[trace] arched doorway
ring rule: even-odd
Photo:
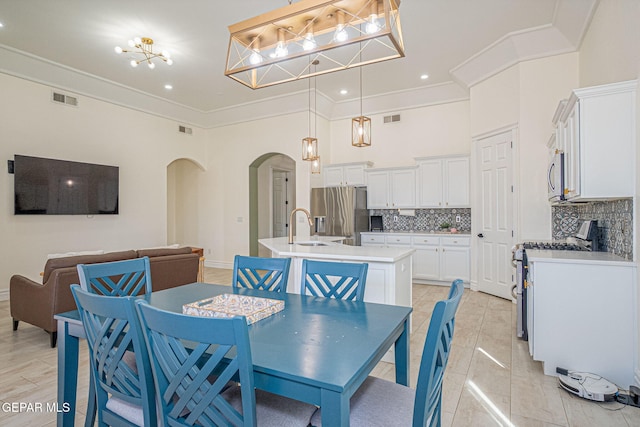
[[[295,206],[295,187],[296,183],[295,170],[295,161],[289,156],[279,153],[266,153],[253,161],[249,167],[249,218],[250,256],[270,256],[270,254],[261,253],[258,242],[260,238],[286,236],[288,232],[288,220],[291,209]]]
[[[173,161],[167,167],[167,244],[199,245],[199,217],[200,209],[198,209],[199,197],[199,187],[197,183],[201,181],[204,168],[198,163],[190,159],[181,158]]]

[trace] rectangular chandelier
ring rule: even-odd
[[[260,88],[392,59],[404,57],[404,48],[401,31],[399,11],[400,0],[302,0],[295,3],[229,26],[230,38],[226,64],[225,75],[253,89]],[[311,64],[316,60],[320,62],[312,69]]]

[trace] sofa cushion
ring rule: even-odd
[[[157,248],[143,249],[137,250],[137,256],[140,257],[148,256],[149,258],[161,256],[188,254],[192,253],[191,247],[184,247],[180,248]]]
[[[78,264],[91,264],[96,263],[117,261],[136,258],[136,251],[132,250],[126,251],[112,252],[99,255],[83,255],[48,259],[45,265],[43,276],[43,284],[47,282],[52,272],[57,269],[69,267],[74,267]]]

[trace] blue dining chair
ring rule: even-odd
[[[163,426],[278,426],[308,426],[312,414],[317,410],[315,406],[255,389],[253,367],[248,329],[245,317],[217,318],[191,316],[165,311],[151,306],[142,300],[137,300],[136,307],[142,326],[143,335],[151,358],[154,382],[162,419]]]
[[[134,304],[135,297],[110,297],[87,292],[77,285],[72,285],[71,290],[77,305],[86,335],[90,357],[90,366],[92,373],[92,385],[97,404],[98,426],[157,426],[157,420],[151,367]],[[94,413],[87,413],[88,421],[92,424]]]
[[[82,289],[90,292],[108,296],[135,296],[143,293],[148,296],[152,291],[150,264],[148,256],[140,258],[111,262],[88,264],[78,264],[77,268]]]
[[[433,310],[427,334],[420,365],[416,390],[405,386],[371,376],[366,379],[350,400],[350,427],[368,427],[373,425],[390,426],[407,426],[420,427],[441,425],[441,415],[443,379],[449,356],[454,332],[455,316],[464,289],[462,280],[457,279],[452,283],[448,299],[437,302]],[[312,418],[311,425],[321,426],[321,409]]]
[[[291,258],[270,258],[243,256],[236,255],[234,259],[234,264],[232,282],[233,288],[246,288],[263,290],[281,292],[286,292],[290,266],[291,262]]]
[[[358,263],[328,262],[303,259],[302,268],[301,294],[348,300],[362,301],[364,296],[368,267],[368,263]]]

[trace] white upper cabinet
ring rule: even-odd
[[[344,186],[365,186],[366,182],[365,169],[371,166],[372,162],[365,162],[361,163],[336,164],[323,167],[324,179],[324,183],[325,187]]]
[[[418,194],[417,207],[429,208],[434,207],[439,208],[470,207],[469,185],[469,156],[457,156],[455,157],[431,158],[417,158],[418,167],[417,172],[417,182]]]
[[[366,171],[367,185],[368,190],[367,195],[367,209],[383,209],[414,208],[416,205],[416,167],[410,168],[384,169],[371,169]]]
[[[585,201],[633,197],[635,192],[635,180],[634,176],[636,131],[636,99],[637,81],[630,81],[574,90],[564,109],[557,126],[557,137],[564,149],[565,156],[565,197],[570,201]]]

